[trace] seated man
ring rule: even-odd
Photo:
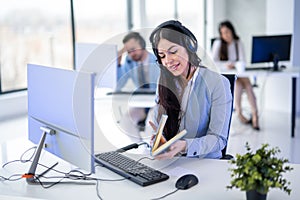
[[[144,39],[139,33],[135,32],[131,32],[125,36],[123,40],[124,47],[118,52],[118,58],[117,81],[118,79],[117,86],[117,90],[122,90],[130,78],[133,82],[135,87],[134,89],[145,88],[149,88],[155,91],[156,89],[156,85],[159,75],[159,68],[156,63],[156,57],[151,53],[146,50],[146,44]],[[126,52],[129,54],[124,58],[124,63],[121,63],[122,59],[122,54]]]
[[[130,90],[135,91],[156,91],[156,83],[157,83],[160,71],[158,66],[156,62],[156,57],[151,53],[146,50],[146,43],[142,36],[137,32],[130,32],[124,37],[123,42],[124,46],[118,53],[118,58],[117,81],[117,91],[123,90],[130,79],[134,85]],[[144,124],[149,108],[130,108],[129,113],[130,119],[136,124],[143,128]],[[126,58],[122,60],[122,55],[127,52]]]

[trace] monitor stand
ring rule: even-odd
[[[47,134],[51,135],[55,135],[56,134],[55,130],[51,129],[47,127],[40,127],[40,128],[43,132],[42,136],[38,145],[36,149],[34,158],[30,167],[28,173],[24,174],[23,177],[26,178],[26,182],[29,184],[39,184],[43,186],[46,185],[49,187],[58,183],[69,184],[78,184],[93,185],[96,183],[87,182],[81,183],[83,182],[65,182],[67,181],[61,182],[56,181],[54,182],[48,182],[50,181],[44,182],[45,181],[41,182],[39,179],[39,177],[41,177],[48,172],[54,168],[58,163],[57,161],[54,165],[53,165],[40,174],[36,175],[36,169],[39,163],[38,163],[45,141]]]
[[[278,60],[277,62],[273,62],[273,66],[272,71],[281,71],[279,69]]]
[[[37,181],[38,178],[45,174],[52,169],[58,164],[58,162],[53,165],[46,170],[42,173],[37,176],[35,174],[38,163],[40,156],[41,152],[43,148],[46,137],[47,134],[54,135],[55,133],[55,131],[46,127],[40,127],[40,128],[43,132],[42,136],[38,145],[35,152],[35,156],[34,157],[28,173],[24,175],[28,184],[36,184],[41,182]]]
[[[279,67],[278,62],[279,64],[279,57],[276,53],[274,56],[273,54],[273,66],[271,70],[275,72],[277,72],[282,71],[282,67]]]

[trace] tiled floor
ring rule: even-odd
[[[262,143],[269,143],[273,147],[278,146],[281,151],[281,156],[287,158],[292,163],[300,163],[300,117],[297,118],[296,123],[295,137],[291,139],[291,130],[290,126],[291,122],[289,113],[282,113],[270,111],[265,111],[260,118],[260,124],[261,130],[257,131],[253,130],[250,125],[245,125],[241,124],[234,112],[233,114],[231,132],[230,134],[227,152],[232,155],[239,153],[241,154],[245,152],[245,148],[244,147],[247,140],[250,144],[253,149],[259,148]],[[27,116],[17,118],[0,122],[0,133],[3,141],[19,137],[27,137]]]
[[[260,126],[261,130],[259,131],[252,129],[250,125],[241,124],[237,117],[235,113],[233,113],[232,124],[229,140],[227,152],[233,155],[237,153],[241,153],[245,152],[245,143],[248,142],[253,149],[259,148],[263,143],[268,143],[272,147],[278,147],[281,151],[280,156],[287,158],[290,162],[295,163],[300,163],[300,120],[299,116],[296,120],[295,138],[291,138],[291,117],[289,113],[284,113],[272,111],[265,111],[260,118]]]

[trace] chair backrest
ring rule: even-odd
[[[220,38],[216,37],[213,37],[215,38],[211,38],[210,41],[210,46],[212,49],[214,41]]]
[[[234,74],[221,74],[224,76],[229,80],[230,84],[230,88],[232,96],[232,104],[229,123],[228,129],[227,140],[228,141],[230,130],[231,125],[231,121],[233,109],[234,93],[234,88],[236,79],[236,75]],[[227,144],[222,151],[222,158],[220,159],[232,159],[233,157],[232,155],[226,154],[227,146]]]

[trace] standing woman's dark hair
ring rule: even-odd
[[[158,122],[163,111],[168,115],[168,119],[165,126],[164,131],[164,135],[166,138],[168,140],[177,134],[180,125],[181,117],[180,118],[181,110],[181,104],[182,92],[184,88],[186,83],[181,76],[176,77],[164,67],[161,65],[162,63],[159,55],[158,54],[157,46],[161,39],[165,39],[171,42],[179,45],[184,47],[187,51],[188,55],[188,65],[189,65],[187,77],[189,77],[191,69],[191,66],[199,67],[201,61],[196,52],[198,46],[197,41],[195,37],[186,27],[182,26],[180,22],[174,20],[170,20],[159,25],[152,33],[150,37],[150,41],[152,45],[153,51],[157,58],[158,63],[160,64],[161,74],[160,76],[158,90],[160,110],[158,116]],[[178,84],[180,88],[178,92]]]
[[[238,39],[239,41],[239,36],[237,35],[234,27],[230,21],[226,20],[227,21],[224,21],[219,24],[219,28],[218,28],[221,41],[221,46],[219,54],[221,62],[222,61],[227,61],[228,59],[228,52],[227,43],[221,36],[221,29],[222,27],[226,27],[232,32],[233,38],[233,39],[237,41]],[[238,55],[238,52],[237,53]]]

